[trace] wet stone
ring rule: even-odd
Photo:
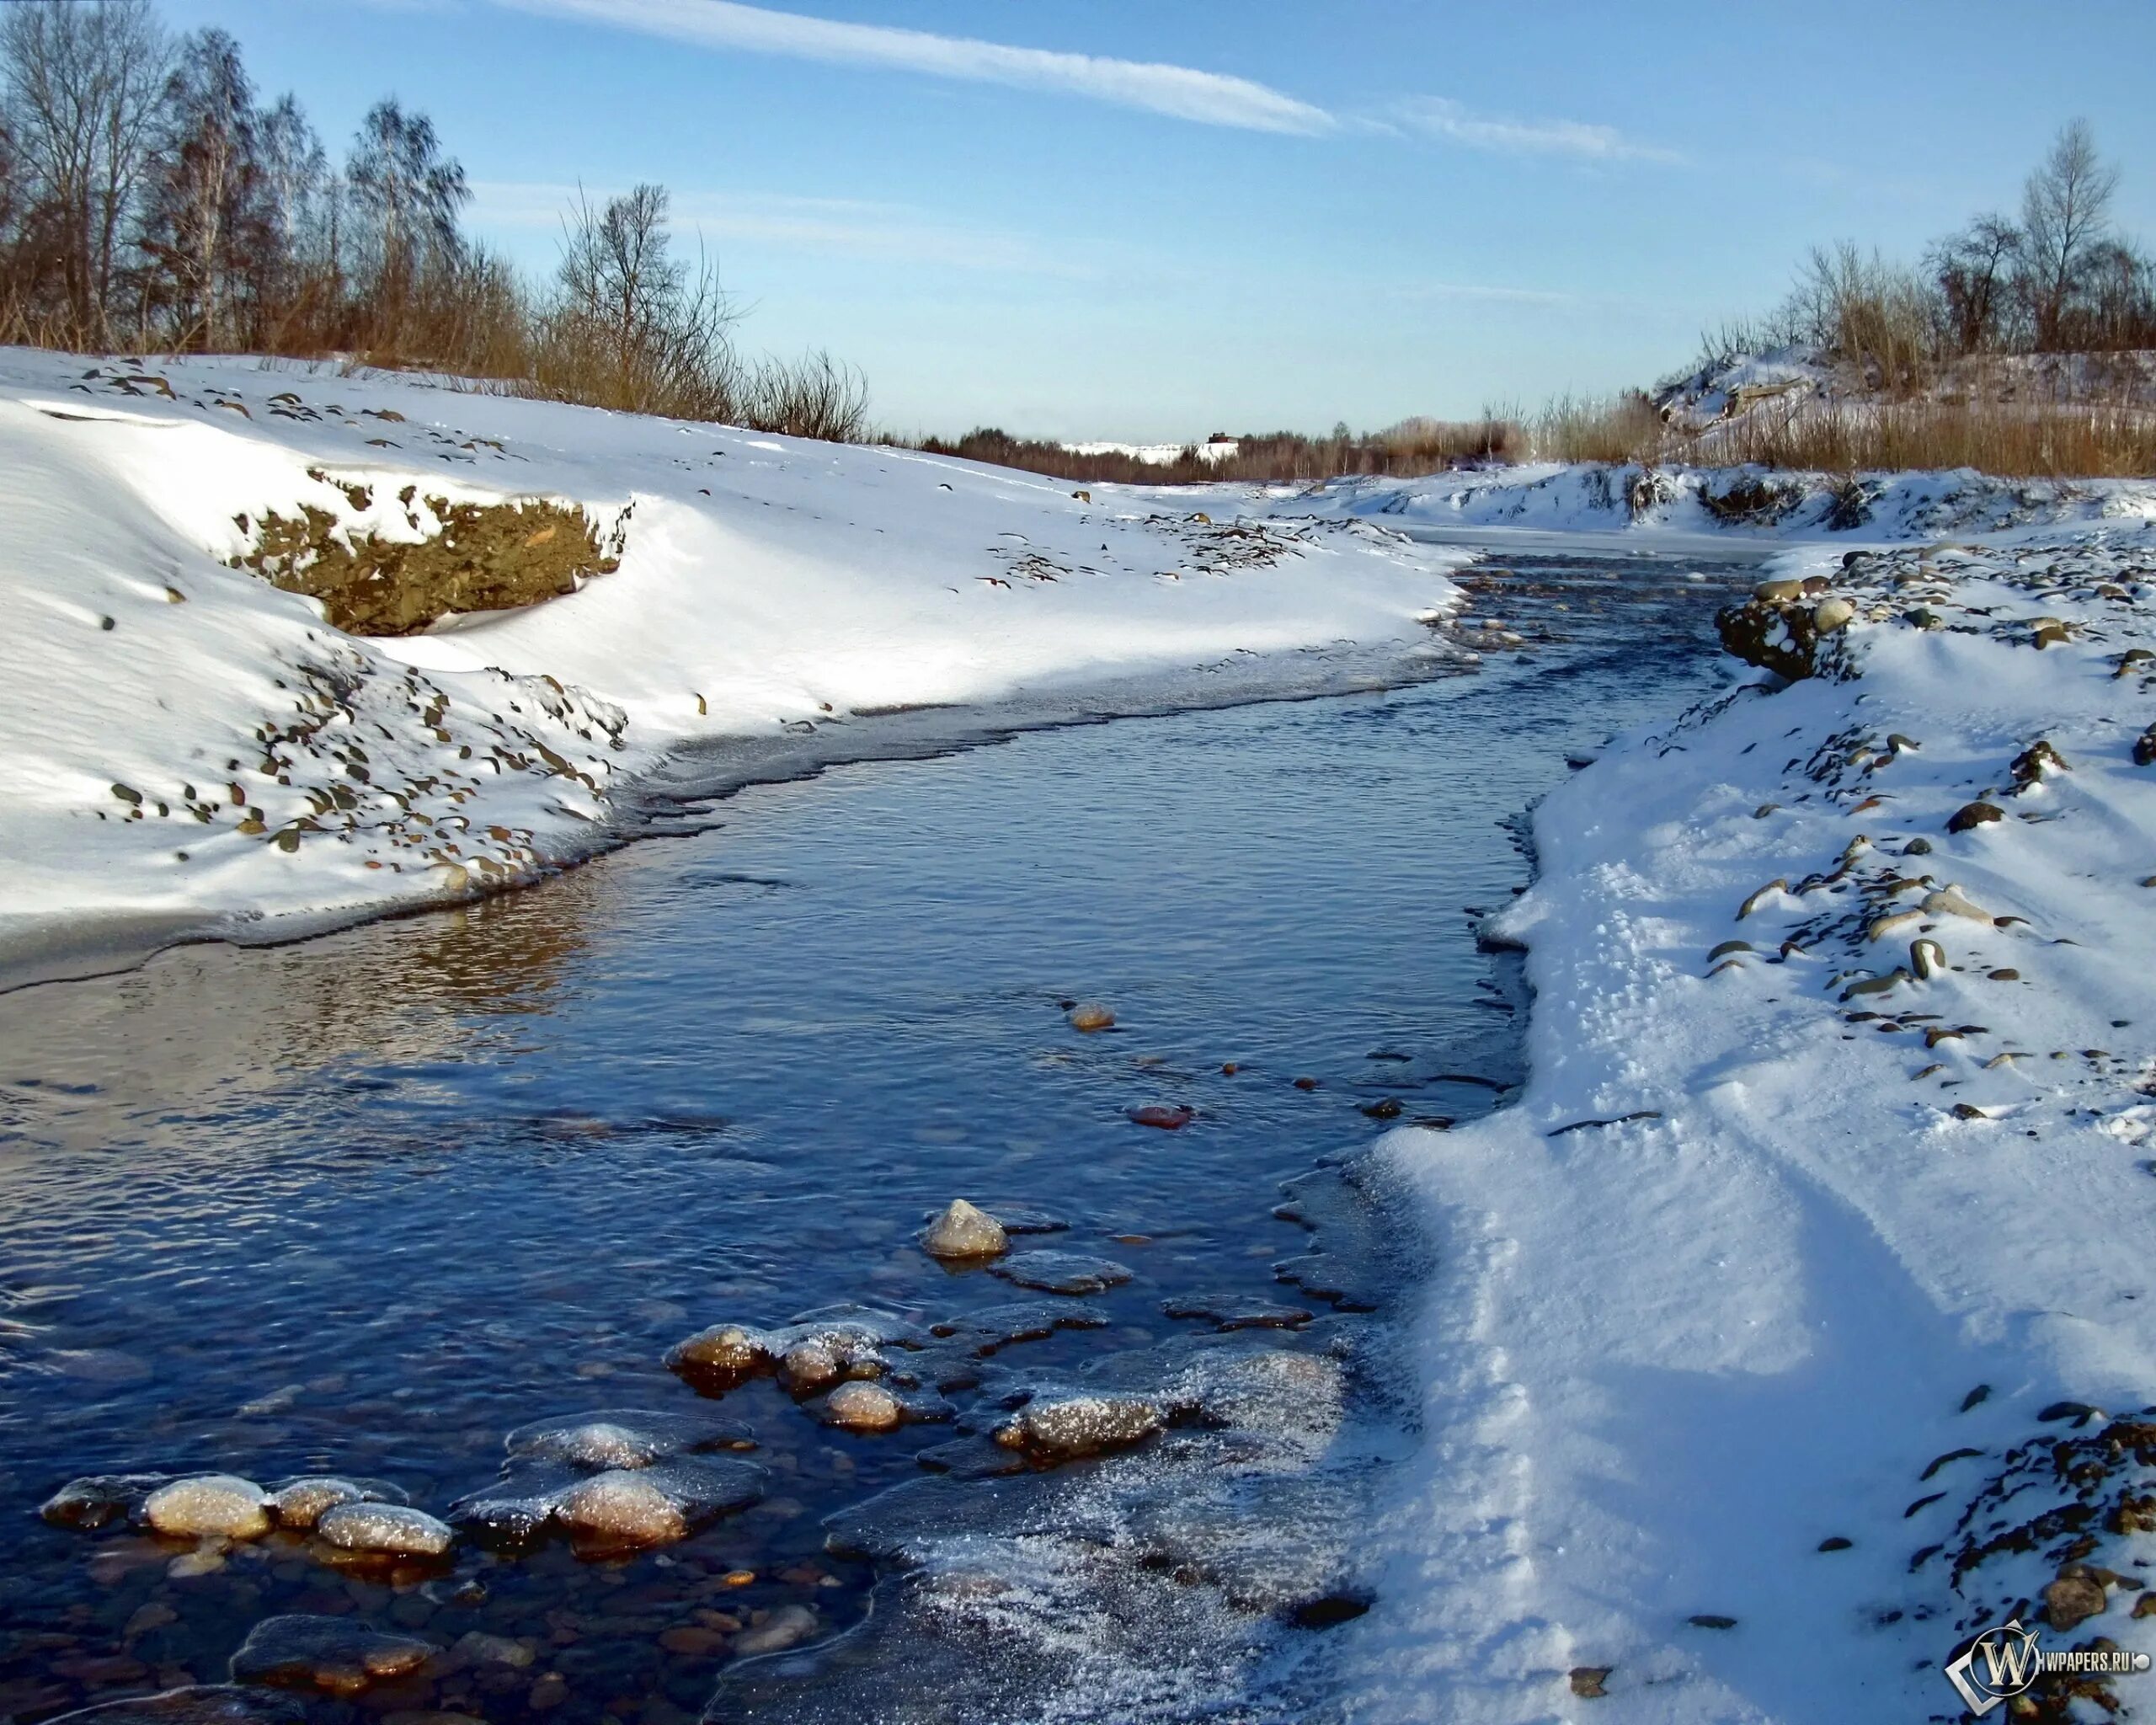
[[[218,1536],[250,1541],[269,1532],[271,1525],[269,1495],[256,1483],[229,1474],[204,1474],[176,1480],[150,1493],[142,1504],[142,1517],[157,1532],[176,1537]]]
[[[1059,1397],[1037,1397],[1022,1407],[1012,1420],[997,1428],[994,1434],[996,1443],[1043,1460],[1061,1461],[1126,1447],[1156,1432],[1163,1423],[1161,1408],[1137,1397],[1096,1395],[1075,1395]]]
[[[905,1406],[895,1394],[879,1385],[862,1381],[842,1383],[826,1400],[823,1417],[827,1423],[853,1431],[880,1433],[895,1429],[905,1418]]]
[[[1001,1221],[963,1199],[956,1199],[931,1223],[923,1239],[923,1248],[932,1256],[948,1261],[992,1258],[1008,1249],[1008,1236]]]
[[[40,1516],[50,1525],[91,1531],[136,1518],[149,1495],[170,1482],[172,1476],[155,1473],[87,1476],[67,1482],[40,1506]]]
[[[979,1357],[989,1357],[1005,1346],[1045,1338],[1059,1330],[1105,1327],[1109,1319],[1091,1309],[1059,1301],[1034,1300],[1014,1302],[983,1308],[933,1326],[931,1333],[953,1340]]]
[[[556,1462],[592,1470],[640,1468],[675,1455],[753,1448],[753,1433],[743,1423],[702,1415],[639,1410],[607,1410],[572,1418],[536,1422],[511,1431],[504,1443],[511,1458]]]
[[[360,1502],[341,1504],[323,1513],[316,1526],[317,1535],[328,1545],[345,1551],[395,1557],[436,1558],[447,1552],[455,1537],[451,1526],[430,1514],[403,1505]]]
[[[1114,1261],[1054,1251],[1035,1251],[1016,1255],[990,1268],[990,1274],[1022,1287],[1065,1295],[1081,1295],[1097,1293],[1131,1280],[1133,1272]]]
[[[434,1643],[417,1637],[378,1632],[354,1618],[292,1614],[269,1618],[255,1625],[230,1664],[235,1681],[319,1690],[341,1696],[356,1696],[379,1682],[414,1672],[439,1650]]]
[[[797,1646],[817,1635],[822,1625],[815,1611],[807,1607],[796,1604],[780,1606],[760,1625],[755,1626],[739,1635],[734,1643],[735,1653],[744,1658],[776,1652]]]
[[[407,1495],[397,1487],[376,1480],[354,1480],[335,1476],[304,1476],[284,1481],[270,1490],[270,1507],[280,1526],[303,1530],[314,1528],[326,1513],[343,1506],[362,1503],[403,1504]]]

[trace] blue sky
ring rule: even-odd
[[[758,8],[715,0],[161,0],[170,23],[231,29],[266,93],[295,89],[336,151],[381,93],[428,110],[478,190],[472,226],[536,271],[550,268],[563,189],[663,182],[751,314],[745,343],[785,352],[822,344],[865,368],[880,422],[906,431],[995,424],[1033,435],[1179,440],[1218,430],[1364,426],[1650,382],[1688,358],[1702,326],[1774,302],[1809,243],[1847,237],[1906,254],[1978,207],[2007,206],[2058,125],[2081,115],[2123,171],[2121,224],[2156,241],[2156,3],[1945,0],[1489,4],[1248,0],[827,0]]]

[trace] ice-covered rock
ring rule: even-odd
[[[231,1659],[231,1673],[235,1681],[323,1691],[336,1696],[355,1696],[379,1682],[414,1672],[439,1650],[435,1643],[412,1636],[382,1632],[350,1617],[294,1614],[270,1617],[256,1624]]]
[[[750,1627],[735,1638],[733,1649],[739,1656],[746,1657],[779,1651],[796,1646],[816,1635],[820,1627],[820,1621],[814,1610],[796,1603],[776,1608],[763,1623]]]
[[[957,1199],[931,1222],[923,1239],[924,1250],[939,1258],[953,1261],[995,1257],[1008,1249],[1008,1235],[1000,1220],[963,1199]]]
[[[976,1310],[932,1326],[931,1334],[954,1341],[983,1359],[1012,1343],[1046,1338],[1058,1330],[1105,1327],[1110,1320],[1098,1311],[1086,1306],[1059,1300],[1026,1300],[1001,1304]]]
[[[591,1477],[563,1491],[555,1501],[553,1514],[574,1532],[623,1546],[646,1547],[673,1543],[686,1536],[690,1528],[680,1505],[643,1470],[613,1470]]]
[[[905,1419],[905,1405],[894,1393],[878,1384],[863,1381],[842,1383],[827,1399],[823,1414],[827,1423],[850,1430],[879,1433],[895,1429]]]
[[[731,1322],[710,1327],[678,1343],[666,1355],[665,1365],[680,1375],[712,1380],[739,1381],[771,1369],[775,1359],[766,1332]]]
[[[668,1352],[667,1365],[700,1391],[721,1395],[753,1375],[774,1370],[789,1391],[806,1396],[846,1378],[877,1376],[884,1370],[886,1348],[916,1348],[926,1340],[915,1327],[889,1313],[849,1305],[808,1313],[784,1326],[765,1330],[725,1324],[697,1333]]]
[[[1072,1395],[1058,1397],[1041,1397],[1027,1402],[1010,1422],[998,1428],[994,1434],[997,1443],[1049,1460],[1064,1460],[1123,1448],[1142,1439],[1161,1428],[1161,1410],[1150,1402],[1131,1396]]]
[[[1110,1260],[1060,1252],[1041,1250],[1017,1254],[991,1267],[990,1274],[1022,1287],[1063,1295],[1077,1295],[1099,1292],[1129,1281],[1133,1274],[1127,1267]]]
[[[271,1524],[269,1493],[255,1482],[229,1474],[202,1474],[175,1480],[148,1494],[142,1505],[142,1516],[157,1532],[177,1537],[219,1536],[250,1541],[269,1532]]]
[[[439,1557],[448,1551],[455,1537],[451,1526],[434,1516],[408,1506],[361,1501],[342,1503],[323,1513],[316,1526],[317,1535],[329,1546],[348,1551],[398,1557]]]
[[[552,1530],[565,1531],[580,1543],[612,1548],[641,1547],[672,1543],[723,1514],[745,1508],[764,1494],[765,1470],[738,1457],[693,1453],[664,1455],[640,1466],[592,1470],[526,1453],[512,1455],[499,1483],[459,1500],[449,1511],[453,1521],[488,1543],[513,1546],[528,1544]],[[736,1430],[727,1423],[704,1421],[700,1430]]]

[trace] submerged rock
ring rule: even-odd
[[[381,1632],[352,1618],[295,1614],[270,1617],[256,1624],[231,1661],[231,1673],[236,1681],[318,1690],[340,1696],[356,1696],[380,1681],[413,1673],[440,1650],[435,1643],[410,1636]]]
[[[1008,1250],[1008,1235],[1001,1221],[963,1199],[955,1199],[930,1226],[923,1241],[924,1250],[941,1259],[960,1260],[992,1257]]]
[[[552,1514],[574,1532],[598,1536],[611,1544],[642,1548],[675,1543],[687,1535],[690,1525],[680,1505],[650,1478],[648,1470],[613,1470],[589,1477],[560,1493],[554,1502]]]
[[[1090,1308],[1062,1301],[1031,1300],[1014,1302],[982,1308],[932,1327],[933,1335],[953,1339],[979,1358],[986,1358],[1004,1347],[1017,1343],[1046,1338],[1058,1330],[1105,1327],[1109,1319]]]
[[[399,1557],[436,1557],[446,1553],[455,1536],[449,1525],[419,1509],[402,1505],[359,1502],[342,1504],[323,1512],[316,1527],[317,1535],[331,1546],[347,1551]]]
[[[513,1459],[501,1482],[451,1505],[451,1519],[483,1541],[512,1547],[527,1545],[552,1531],[565,1532],[581,1545],[611,1549],[642,1548],[675,1542],[722,1514],[745,1508],[763,1496],[766,1477],[763,1468],[737,1458],[690,1455],[671,1457],[643,1467],[580,1474],[567,1464]]]
[[[1193,1108],[1182,1104],[1147,1104],[1132,1108],[1127,1111],[1128,1116],[1134,1124],[1169,1130],[1177,1130],[1191,1123],[1196,1117]]]
[[[1209,1321],[1222,1332],[1255,1327],[1292,1328],[1310,1321],[1315,1314],[1304,1307],[1255,1299],[1222,1295],[1187,1296],[1164,1301],[1161,1309],[1170,1318]]]
[[[140,1473],[82,1477],[66,1483],[40,1506],[40,1516],[50,1525],[91,1531],[137,1516],[149,1495],[171,1481],[171,1475]]]
[[[992,1267],[990,1274],[1022,1287],[1062,1295],[1080,1295],[1097,1293],[1129,1281],[1133,1274],[1128,1268],[1113,1261],[1060,1252],[1043,1250],[1021,1253]]]
[[[798,1604],[783,1605],[772,1611],[765,1622],[742,1632],[734,1639],[734,1650],[738,1656],[745,1657],[775,1652],[794,1647],[818,1634],[822,1625],[814,1610]]]
[[[150,1493],[142,1504],[142,1516],[157,1532],[177,1537],[219,1536],[250,1541],[268,1533],[271,1525],[269,1494],[259,1484],[230,1474],[204,1474],[178,1479]]]
[[[1094,1001],[1073,1005],[1066,1013],[1066,1020],[1073,1028],[1087,1033],[1101,1031],[1113,1027],[1116,1022],[1115,1013],[1104,1004]]]
[[[666,1457],[681,1454],[753,1448],[751,1430],[742,1423],[702,1415],[638,1410],[607,1410],[576,1417],[535,1422],[511,1431],[504,1443],[510,1456],[542,1461],[558,1461],[583,1469],[598,1470],[644,1467]]]

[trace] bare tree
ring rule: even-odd
[[[2118,170],[2100,160],[2087,124],[2078,119],[2060,131],[2045,160],[2030,177],[2024,192],[2025,288],[2039,349],[2052,350],[2060,345],[2068,307],[2092,250],[2107,237],[2110,206],[2118,183]]]
[[[14,126],[26,196],[34,205],[56,271],[67,339],[77,344],[110,344],[123,240],[151,152],[169,56],[169,45],[147,0],[17,0],[0,20],[0,76]]]
[[[462,240],[457,218],[472,195],[461,163],[444,155],[431,121],[424,114],[407,114],[393,98],[375,104],[362,122],[346,172],[353,206],[367,227],[374,269],[371,291],[376,337],[395,342],[403,333],[418,280],[424,269],[451,270],[462,255]]]
[[[222,30],[208,29],[185,39],[167,87],[165,126],[152,169],[142,246],[158,267],[176,344],[217,350],[236,331],[232,312],[246,278],[259,268],[261,251],[271,240],[253,90],[235,40]]]
[[[1988,350],[1999,342],[2008,307],[2008,288],[2024,242],[2020,228],[2003,216],[1986,213],[1973,218],[1965,228],[1933,244],[1926,260],[1940,296],[1947,336],[1956,352],[1968,354]]]

